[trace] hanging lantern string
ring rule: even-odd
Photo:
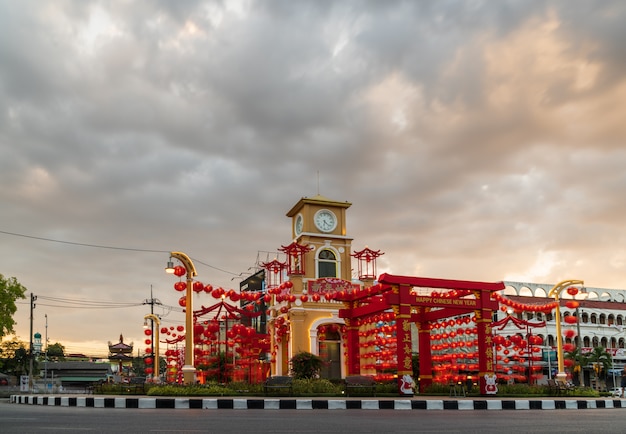
[[[535,304],[527,304],[514,301],[500,294],[496,293],[492,293],[491,297],[499,302],[504,305],[512,308],[518,311],[528,311],[549,313],[557,307],[557,302],[552,302],[545,304],[541,305]]]

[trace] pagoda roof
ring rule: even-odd
[[[117,354],[112,354],[108,356],[109,360],[132,360],[133,358],[133,357],[123,353],[115,353]]]
[[[132,352],[133,348],[133,346],[132,345],[128,345],[122,342],[117,343],[112,345],[109,345],[109,350],[128,351]]]

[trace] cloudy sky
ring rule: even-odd
[[[468,280],[555,283],[564,279],[581,279],[594,288],[626,288],[626,140],[626,3],[619,1],[221,1],[0,1],[0,274],[16,278],[38,297],[33,328],[43,334],[47,313],[49,342],[62,342],[71,353],[106,354],[106,341],[117,341],[120,333],[141,348],[143,318],[150,308],[141,304],[151,293],[172,310],[156,309],[168,325],[184,323],[173,278],[162,272],[171,250],[182,250],[195,260],[201,282],[238,289],[240,277],[291,239],[291,224],[285,213],[302,197],[318,194],[350,203],[347,232],[354,238],[353,249],[381,249],[378,272]],[[25,299],[16,316],[18,338],[29,340],[29,309]]]

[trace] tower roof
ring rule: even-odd
[[[352,204],[346,201],[342,202],[333,200],[318,194],[310,198],[306,197],[302,197],[290,210],[286,215],[288,217],[292,217],[306,204],[334,207],[349,208]]]

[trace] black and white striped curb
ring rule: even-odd
[[[197,398],[119,397],[79,396],[11,395],[9,402],[19,404],[71,407],[156,409],[205,409],[209,410],[230,409],[255,409],[278,410],[284,409],[299,410],[350,410],[354,409],[371,410],[557,410],[606,409],[626,408],[626,399],[566,399],[539,399],[535,400],[519,399],[460,400],[416,399],[402,399],[380,400],[373,399],[361,400],[327,399],[277,399]]]

